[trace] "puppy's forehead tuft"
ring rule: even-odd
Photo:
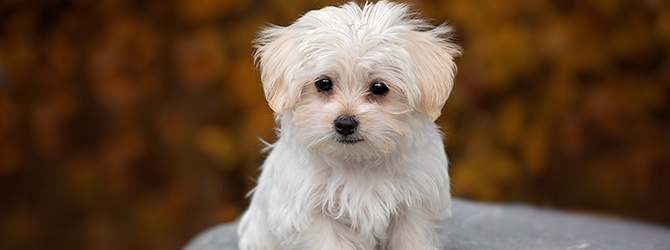
[[[392,33],[394,28],[403,28],[422,29],[426,24],[423,20],[415,18],[413,13],[409,9],[408,5],[383,1],[375,3],[370,3],[360,6],[353,2],[348,3],[338,7],[328,7],[318,10],[311,11],[296,21],[294,25],[303,26],[310,26],[316,29],[326,27],[346,32],[359,38],[361,34],[387,34]]]

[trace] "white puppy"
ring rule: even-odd
[[[460,54],[460,48],[449,41],[452,29],[445,25],[435,27],[411,13],[406,5],[381,1],[360,6],[353,3],[308,12],[288,27],[272,26],[263,30],[256,41],[256,60],[259,66],[266,98],[276,114],[279,138],[265,162],[249,207],[242,217],[239,227],[239,249],[244,250],[301,249],[345,250],[352,249],[432,250],[440,247],[435,230],[439,220],[450,216],[450,188],[446,157],[440,132],[434,121],[439,116],[452,88],[456,67],[452,59]]]

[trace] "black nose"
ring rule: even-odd
[[[357,126],[358,126],[358,122],[354,117],[348,116],[340,116],[334,121],[336,131],[340,134],[346,136],[354,133]]]

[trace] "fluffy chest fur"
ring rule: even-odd
[[[318,153],[301,150],[295,143],[282,137],[274,146],[263,168],[255,196],[265,198],[263,202],[267,207],[268,221],[273,232],[279,237],[291,239],[309,228],[314,216],[325,216],[332,219],[355,232],[370,234],[383,238],[396,217],[409,209],[427,209],[442,217],[448,216],[450,206],[449,189],[449,178],[447,172],[447,158],[444,152],[440,134],[435,126],[432,125],[405,137],[400,153],[362,161],[341,161],[325,158]]]
[[[314,213],[322,213],[348,226],[354,231],[363,232],[373,232],[380,235],[385,231],[392,219],[400,210],[417,203],[417,197],[409,195],[399,195],[417,192],[410,189],[415,186],[410,178],[378,167],[359,166],[352,164],[349,169],[338,171],[332,169],[323,174],[319,179],[323,182],[314,188]]]

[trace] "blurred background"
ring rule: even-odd
[[[269,23],[287,25],[306,11],[338,2],[328,1],[237,0],[150,0],[146,1],[114,0],[1,0],[0,5],[0,249],[148,249],[177,250],[193,236],[208,227],[235,219],[248,204],[243,195],[250,190],[263,158],[259,139],[275,140],[271,110],[267,107],[252,59],[250,42],[260,27]],[[438,122],[445,132],[454,196],[483,201],[525,203],[543,207],[641,220],[670,226],[670,2],[662,0],[529,0],[505,1],[463,0],[409,1],[435,24],[448,21],[457,29],[457,40],[464,48],[464,56],[456,60],[460,70],[452,96]]]

